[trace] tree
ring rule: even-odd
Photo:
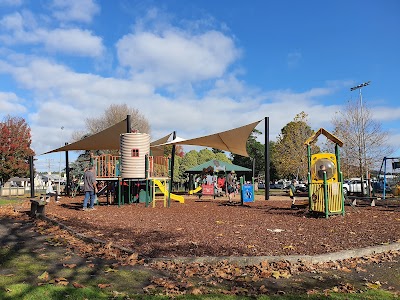
[[[281,132],[277,139],[277,141],[273,150],[274,163],[278,174],[281,178],[290,178],[307,179],[308,167],[307,152],[304,143],[314,132],[307,123],[307,115],[304,111],[295,116],[294,120],[290,122],[281,129]],[[319,147],[313,144],[312,151],[314,153],[319,151]]]
[[[383,158],[389,156],[393,153],[393,149],[388,144],[388,132],[382,130],[380,123],[373,119],[372,113],[366,103],[362,104],[356,100],[349,101],[342,111],[339,111],[334,117],[332,121],[334,128],[334,134],[344,143],[341,149],[341,159],[342,171],[345,178],[349,176],[354,176],[358,173],[358,177],[364,177],[369,170],[381,163]]]
[[[104,112],[104,114],[98,117],[94,118],[87,118],[85,121],[86,125],[86,129],[82,131],[75,132],[72,139],[76,141],[88,136],[92,135],[112,126],[126,118],[129,114],[131,117],[131,129],[143,133],[150,133],[150,127],[149,123],[145,117],[138,111],[140,110],[130,107],[128,107],[127,104],[111,104]]]
[[[86,125],[90,135],[101,131],[125,119],[127,115],[131,115],[131,129],[136,130],[141,133],[150,133],[150,126],[146,118],[138,111],[140,110],[130,107],[128,107],[127,104],[111,104],[105,111],[103,115],[97,118],[86,118]]]
[[[12,117],[8,115],[4,119],[4,121],[0,123],[0,177],[2,182],[7,182],[12,177],[29,177],[29,157],[34,156],[34,152],[31,148],[31,132],[30,128],[24,119],[19,117]]]
[[[255,159],[255,176],[257,177],[260,173],[265,175],[265,145],[264,145],[257,141],[256,137],[262,133],[256,129],[254,129],[248,139],[246,146],[249,157],[246,157],[239,155],[232,154],[233,160],[232,159],[233,164],[242,166],[253,170],[253,162]]]
[[[131,129],[143,133],[150,133],[150,126],[147,120],[137,109],[129,107],[125,104],[112,104],[105,110],[104,114],[96,118],[88,118],[85,120],[86,124],[86,130],[75,132],[73,135],[73,140],[77,141],[99,132],[108,128],[123,120],[129,115],[131,116]],[[90,160],[91,151],[86,151],[82,154],[81,154],[73,165],[73,175],[80,176]],[[99,150],[92,153],[98,155],[108,153],[115,155],[119,155],[118,151],[112,150]]]
[[[214,153],[210,150],[206,148],[202,149],[201,149],[198,154],[198,163],[201,164],[210,160],[216,159],[215,158],[215,153]]]

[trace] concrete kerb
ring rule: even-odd
[[[392,251],[400,251],[400,243],[398,242],[388,244],[349,250],[345,250],[336,252],[310,256],[312,255],[298,255],[276,256],[227,256],[215,257],[211,256],[199,257],[178,257],[170,258],[166,257],[154,258],[144,258],[147,263],[161,262],[168,261],[179,263],[208,263],[213,264],[225,261],[240,266],[258,265],[262,262],[266,261],[271,262],[286,261],[292,263],[300,263],[298,262],[313,264],[324,263],[332,261],[341,261],[341,260],[358,258],[376,255]],[[78,238],[86,242],[95,243],[106,245],[108,242],[98,239],[89,237],[83,234],[81,234],[64,224],[46,216],[39,216],[39,218],[58,226],[72,234]],[[116,245],[111,245],[111,247],[119,250],[128,254],[137,253],[130,249]]]

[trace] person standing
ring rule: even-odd
[[[88,209],[92,210],[96,209],[94,207],[95,198],[97,191],[97,184],[94,167],[91,163],[86,171],[85,170],[84,177],[84,188],[85,196],[83,206],[83,210],[88,210]],[[89,208],[87,207],[89,201],[90,199],[90,203]]]
[[[232,199],[235,194],[235,185],[236,185],[234,176],[235,172],[233,169],[227,176],[227,181],[226,179],[227,187],[227,191],[229,202],[232,202]]]
[[[289,196],[292,201],[291,208],[292,209],[297,209],[297,206],[295,204],[296,199],[295,196],[296,190],[295,185],[296,181],[294,180],[292,180],[289,186]]]

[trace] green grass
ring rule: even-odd
[[[16,198],[9,198],[11,199],[4,198],[0,198],[0,206],[9,205],[13,205],[22,203],[23,200]]]
[[[98,288],[87,287],[83,288],[65,287],[51,285],[33,286],[23,283],[11,285],[5,290],[0,292],[0,298],[6,300],[10,299],[32,300],[53,299],[51,300],[66,299],[140,299],[144,300],[151,299],[159,300],[168,299],[208,300],[245,300],[249,299],[266,300],[273,300],[277,299],[290,300],[303,299],[311,300],[324,299],[347,300],[384,300],[399,299],[394,295],[384,291],[370,291],[359,294],[337,294],[333,293],[328,296],[323,294],[305,295],[287,295],[265,296],[252,297],[248,296],[218,295],[189,295],[175,296],[137,295],[130,295],[119,292],[110,292],[102,290]]]

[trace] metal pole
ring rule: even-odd
[[[265,200],[269,200],[270,192],[270,161],[269,132],[269,117],[265,117]]]
[[[253,158],[253,167],[252,165],[253,169],[252,172],[253,170],[252,175],[252,179],[254,182],[255,174],[255,164],[256,160],[257,159]]]
[[[29,156],[30,175],[30,188],[31,198],[34,198],[35,196],[34,178],[34,160],[33,156]]]
[[[131,131],[131,116],[129,115],[128,114],[126,119],[127,123],[127,127],[126,129],[127,131],[125,132],[130,133]]]
[[[170,182],[168,195],[168,199],[167,204],[168,202],[168,207],[170,207],[170,195],[173,189],[173,183],[174,171],[175,157],[176,145],[174,144],[173,143],[171,156],[170,171]],[[176,137],[176,131],[174,131],[173,134],[173,141]]]
[[[62,155],[60,151],[59,164],[59,173],[58,188],[57,192],[59,196],[61,193],[60,185],[61,177],[61,161]],[[61,127],[61,141],[63,138],[63,131],[64,127],[62,125]],[[61,146],[63,146],[62,143]]]
[[[361,91],[362,87],[368,86],[370,83],[370,81],[363,83],[351,88],[350,90],[353,91],[359,89],[360,111],[360,116],[361,126],[360,131],[361,129],[359,144],[360,142],[359,149],[360,161],[361,183],[361,187],[362,195],[365,195],[364,180],[364,169],[365,167],[365,171],[366,179],[368,179],[368,169],[366,155],[365,134],[365,122],[363,114],[364,114],[363,109],[362,93]],[[368,189],[368,196],[369,194],[369,187]]]
[[[70,188],[69,190],[70,182],[70,175],[69,160],[69,156],[68,151],[65,151],[65,159],[66,177],[65,194],[66,196],[70,196]],[[65,145],[68,145],[68,143],[65,143]]]

